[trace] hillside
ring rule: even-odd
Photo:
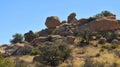
[[[7,64],[7,67],[53,67],[120,67],[120,20],[116,19],[116,15],[108,11],[102,11],[101,13],[97,14],[94,16],[87,18],[76,19],[76,13],[72,13],[68,16],[67,21],[62,21],[62,23],[58,16],[51,16],[46,18],[45,24],[47,28],[36,32],[31,31],[31,30],[23,35],[22,35],[18,33],[14,35],[13,34],[13,38],[10,42],[12,43],[9,45],[5,44],[1,46],[0,47],[0,67],[6,67]],[[10,63],[6,63],[7,60]]]

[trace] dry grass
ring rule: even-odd
[[[22,60],[26,62],[31,63],[33,60],[34,56],[27,55],[19,57],[19,60]]]

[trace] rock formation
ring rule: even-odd
[[[50,16],[52,17],[47,17],[45,24],[49,29],[52,29],[57,28],[55,27],[60,25],[60,21],[58,17],[56,16]]]
[[[68,21],[66,22],[71,23],[77,24],[75,23],[77,23],[77,19],[74,17],[76,17],[76,13],[71,13],[68,17]]]
[[[69,36],[74,35],[80,33],[80,31],[84,31],[86,30],[98,32],[105,31],[115,30],[118,29],[118,24],[119,26],[118,20],[116,20],[116,16],[115,15],[111,16],[104,17],[100,18],[92,19],[93,18],[83,19],[78,20],[74,17],[76,17],[76,13],[72,13],[68,16],[67,23],[66,21],[62,21],[62,23],[60,23],[60,21],[58,17],[56,16],[52,16],[47,18],[46,23],[45,23],[48,28],[49,29],[43,30],[42,30],[40,35],[42,36],[42,35],[46,36],[52,34],[66,36],[71,35]],[[91,20],[93,21],[88,21]]]
[[[87,23],[81,26],[78,26],[80,32],[81,31],[87,30],[94,31],[98,31],[96,32],[103,31],[114,30],[118,28],[118,21],[113,19],[107,19],[101,18],[103,19],[98,19],[94,21]]]

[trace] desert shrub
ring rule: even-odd
[[[100,55],[100,53],[97,53],[95,57],[99,57]]]
[[[107,45],[102,45],[101,48],[105,49],[109,49],[111,47]]]
[[[106,37],[108,42],[110,43],[115,39],[117,39],[118,35],[118,34],[110,32],[107,33],[107,37]]]
[[[30,42],[34,39],[40,36],[39,35],[38,33],[34,33],[34,32],[30,30],[30,31],[24,34],[25,40],[25,41]]]
[[[104,50],[102,47],[99,51],[99,52],[103,52]]]
[[[96,39],[100,39],[102,36],[103,35],[97,34],[96,37]]]
[[[62,53],[62,57],[63,59],[61,60],[66,60],[69,56],[70,58],[70,54],[72,50],[72,49],[69,48],[65,45],[61,45],[60,44],[59,49]]]
[[[98,18],[110,16],[114,16],[114,14],[109,11],[105,10],[106,11],[102,11],[101,13],[95,15],[96,18]]]
[[[4,54],[0,52],[0,58],[3,58],[4,56]]]
[[[28,67],[28,65],[25,61],[17,59],[15,61],[15,67]]]
[[[117,50],[114,52],[116,56],[120,57],[120,50]]]
[[[95,62],[90,58],[86,58],[85,63],[83,67],[104,67],[105,65],[105,63]]]
[[[104,38],[100,38],[102,39],[99,39],[98,43],[101,44],[105,44],[107,40]]]
[[[34,49],[36,50],[32,50],[31,53],[31,55],[36,55],[40,54],[40,50]]]
[[[118,48],[118,44],[113,44],[112,43],[111,48],[114,49]]]
[[[18,43],[22,43],[23,42],[23,38],[24,38],[22,35],[22,34],[17,33],[11,37],[13,37],[13,39],[9,41],[13,44]]]
[[[88,19],[89,23],[91,21],[93,21],[97,19],[94,17],[89,17]]]
[[[71,49],[66,46],[62,45],[56,46],[57,45],[52,46],[54,45],[50,46],[45,46],[40,49],[41,53],[40,54],[40,59],[41,57],[40,61],[41,63],[47,65],[56,66],[60,63],[59,62],[64,60],[68,58],[69,57],[70,57],[71,50],[69,50]]]
[[[14,61],[12,59],[4,58],[2,53],[0,53],[0,67],[15,67]]]

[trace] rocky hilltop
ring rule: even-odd
[[[61,23],[59,17],[55,16],[47,17],[45,24],[47,27],[48,28],[39,32],[41,36],[46,36],[51,34],[60,35],[79,35],[80,31],[84,31],[87,30],[95,32],[101,32],[108,31],[117,30],[119,25],[118,23],[120,22],[117,20],[115,15],[109,16],[98,18],[93,17],[91,18],[81,19],[77,20],[76,17],[76,13],[71,13],[68,17],[67,21],[62,21]]]
[[[120,20],[116,19],[116,15],[113,14],[107,11],[103,11],[103,12],[92,17],[86,18],[77,19],[76,17],[76,13],[71,13],[68,17],[66,21],[62,21],[62,23],[58,16],[51,16],[46,18],[45,24],[47,28],[40,31],[36,32],[31,31],[31,30],[23,35],[16,33],[18,34],[13,35],[13,39],[10,42],[12,43],[9,45],[5,44],[1,46],[0,47],[0,58],[1,59],[5,61],[2,61],[0,60],[0,64],[4,62],[6,66],[3,67],[7,67],[12,64],[14,65],[12,67],[37,67],[120,67]],[[9,58],[11,58],[13,62],[9,61]],[[6,60],[8,61],[6,62],[5,59]],[[9,62],[11,63],[9,64],[10,63],[6,63]]]

